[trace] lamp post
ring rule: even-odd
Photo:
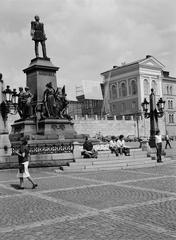
[[[134,116],[134,120],[136,120],[137,132],[137,136],[138,142],[140,138],[139,129],[139,121],[142,114],[140,110],[139,110],[132,116]]]
[[[2,75],[0,72],[0,88],[2,92],[1,93],[0,96],[0,159],[2,162],[5,161],[6,157],[11,155],[12,152],[10,140],[9,139],[9,135],[7,127],[7,122],[8,114],[15,114],[17,111],[18,95],[15,89],[11,90],[9,86],[4,90],[2,91],[3,88],[3,84]]]
[[[156,100],[154,92],[154,90],[152,87],[150,97],[150,102],[147,101],[146,98],[145,98],[143,103],[141,104],[144,112],[144,117],[146,118],[150,118],[150,136],[149,143],[150,147],[155,147],[155,138],[156,132],[159,128],[158,125],[158,118],[159,118],[163,117],[164,113],[165,100],[164,102],[162,98],[160,98],[156,105]],[[150,112],[148,112],[148,105],[150,105]]]
[[[8,114],[16,114],[17,112],[16,113],[18,102],[18,92],[17,94],[16,89],[11,90],[9,85],[7,85],[6,89],[2,91],[3,96],[3,100],[1,104],[0,105],[0,110],[2,118],[4,122],[5,125],[7,120]]]

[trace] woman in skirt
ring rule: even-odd
[[[24,185],[23,187],[24,182],[24,178],[27,178],[32,184],[32,189],[36,188],[38,185],[35,183],[33,181],[30,176],[29,169],[28,171],[29,159],[29,149],[27,145],[27,141],[25,138],[22,142],[22,143],[18,152],[16,152],[18,156],[19,165],[19,169],[17,175],[17,176],[20,180],[20,187],[18,188],[23,189],[24,189]]]

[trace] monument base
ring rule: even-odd
[[[42,141],[51,140],[55,140],[59,141],[66,140],[73,141],[76,137],[76,133],[74,129],[73,124],[70,120],[64,119],[44,119],[37,122],[36,123],[35,119],[30,119],[32,120],[23,120],[14,122],[12,126],[12,130],[9,136],[11,143],[15,142],[19,142],[23,137],[28,137],[29,140],[37,140],[42,143]]]
[[[59,140],[72,139],[76,138],[76,133],[73,127],[73,123],[70,121],[66,119],[46,119],[39,121],[38,126],[38,133],[41,135],[43,135],[50,138],[56,137]]]

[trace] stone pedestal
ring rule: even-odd
[[[15,142],[20,141],[21,138],[25,136],[29,136],[29,139],[32,135],[36,135],[37,133],[36,123],[35,120],[25,120],[23,121],[19,121],[13,122],[15,123],[11,125],[12,129],[11,132],[9,136],[10,140],[12,143]]]
[[[5,157],[10,156],[12,152],[11,145],[9,138],[9,136],[8,132],[1,132],[0,135],[0,162],[1,162],[5,161]]]
[[[34,120],[17,121],[12,124],[12,130],[10,136],[10,140],[12,143],[20,141],[20,139],[24,137],[24,136],[28,136],[28,139],[35,140],[42,140],[40,141],[55,139],[56,141],[61,140],[70,140],[72,141],[75,137],[76,139],[76,133],[73,127],[73,123],[69,120],[63,119],[44,119],[37,122]]]
[[[26,84],[30,89],[30,90],[34,97],[33,100],[38,103],[42,101],[44,91],[46,88],[46,84],[50,82],[51,82],[54,89],[58,88],[57,87],[56,70],[57,72],[59,68],[53,65],[49,58],[46,59],[38,57],[31,60],[29,67],[23,70],[26,75]]]
[[[73,123],[69,120],[63,119],[46,119],[39,121],[38,126],[38,134],[46,136],[48,138],[54,138],[54,137],[60,140],[70,139],[70,140],[75,138],[76,137],[76,133],[73,127]]]

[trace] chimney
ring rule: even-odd
[[[146,55],[146,59],[147,58],[153,57],[150,55]]]

